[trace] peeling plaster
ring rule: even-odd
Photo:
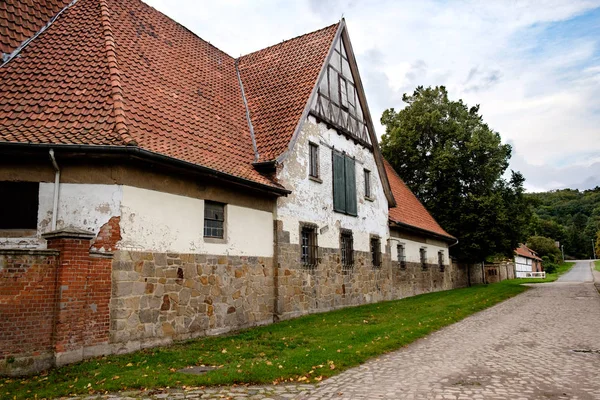
[[[141,251],[212,254],[242,256],[256,256],[273,257],[273,216],[271,212],[262,211],[230,204],[226,206],[225,240],[221,243],[209,242],[203,238],[204,216],[204,200],[138,188],[123,186],[121,229],[122,240],[118,244],[119,249]]]
[[[369,251],[369,235],[379,235],[382,239],[382,252],[385,252],[385,240],[388,236],[388,205],[378,173],[373,153],[343,136],[334,129],[328,129],[324,123],[317,123],[312,116],[307,118],[299,134],[292,154],[278,171],[277,177],[284,187],[294,188],[290,196],[278,198],[277,209],[277,218],[283,222],[283,230],[290,232],[290,243],[299,244],[299,221],[317,223],[321,229],[318,240],[320,247],[338,248],[340,228],[351,229],[354,235],[354,249],[360,251]],[[345,152],[356,159],[356,181],[358,205],[358,216],[354,217],[333,212],[332,153],[331,147]],[[308,176],[309,160],[309,141],[319,145],[320,183],[310,180]],[[364,200],[364,178],[363,169],[371,170],[371,190],[375,201]]]

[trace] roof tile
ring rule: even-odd
[[[389,209],[389,219],[397,223],[404,224],[450,238],[454,238],[443,229],[435,220],[423,205],[412,192],[396,172],[388,161],[384,159],[384,163],[391,189],[397,205]]]
[[[316,85],[319,73],[335,37],[339,23],[332,25],[241,57],[239,61],[239,68],[244,87],[255,135],[260,161],[273,160],[286,151],[314,86]]]

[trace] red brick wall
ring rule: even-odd
[[[0,360],[13,356],[28,355],[35,356],[52,351],[52,339],[55,310],[56,286],[56,278],[58,253],[49,251],[9,251],[0,251]]]
[[[102,245],[97,249],[91,248],[92,235],[82,231],[61,231],[46,235],[48,250],[0,250],[0,374],[26,373],[50,366],[55,360],[58,365],[79,360],[87,356],[103,353],[107,350],[93,346],[108,344],[110,323],[109,305],[111,296],[112,254],[98,250],[112,249],[120,238],[119,221],[117,217],[108,222],[101,230],[95,242]]]

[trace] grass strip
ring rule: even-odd
[[[402,347],[439,329],[527,290],[521,283],[529,281],[520,279],[420,295],[397,300],[342,309],[325,313],[310,315],[266,326],[248,329],[227,336],[199,338],[165,347],[155,348],[124,355],[95,358],[26,378],[0,379],[0,398],[16,399],[35,398],[39,399],[80,394],[94,394],[136,389],[154,389],[172,387],[244,384],[265,384],[288,382],[313,383],[365,362],[371,358]],[[179,373],[179,369],[198,365],[218,366],[216,370],[197,376]]]

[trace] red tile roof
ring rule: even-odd
[[[384,159],[384,164],[393,195],[397,204],[395,207],[389,209],[389,219],[393,222],[413,227],[453,239],[455,238],[447,233],[435,220],[423,205],[406,185],[387,160]]]
[[[7,1],[0,1],[0,53],[10,54],[26,40],[30,38],[37,32],[53,17],[72,0],[23,0],[15,1],[9,0]]]
[[[257,172],[252,166],[255,156],[234,59],[151,7],[138,0],[79,0],[64,12],[43,32],[0,70],[0,142],[133,146],[199,165],[260,184],[280,188],[272,179]],[[259,149],[262,161],[274,158],[287,147],[331,44],[337,24],[246,56],[239,60]],[[2,23],[11,31],[30,35],[35,24],[11,17],[19,0],[6,0]],[[43,13],[36,14],[42,22],[57,8],[50,7]],[[11,47],[21,39],[14,37]]]
[[[239,69],[242,80],[261,161],[273,160],[286,151],[313,88],[316,84],[319,73],[329,51],[339,26],[338,23],[241,57],[239,61]]]
[[[538,256],[536,252],[532,250],[523,244],[520,244],[519,248],[515,249],[515,254],[528,258],[537,260],[542,261],[542,259]]]

